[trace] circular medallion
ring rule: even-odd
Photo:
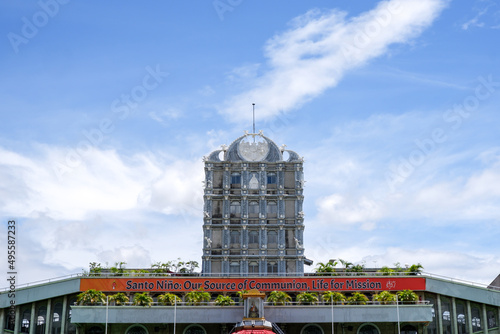
[[[238,152],[241,158],[248,161],[261,161],[266,158],[270,150],[270,146],[268,142],[263,138],[259,136],[248,136],[243,138],[238,145]]]

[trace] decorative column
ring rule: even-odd
[[[467,315],[467,319],[468,333],[473,333],[472,319],[471,306],[470,302],[468,299],[466,302],[466,306],[467,310],[466,311]]]
[[[262,256],[260,259],[259,268],[259,272],[260,276],[266,276],[267,274],[267,261],[265,256]]]
[[[36,302],[32,302],[31,308],[30,321],[29,334],[35,334],[36,328]],[[63,334],[64,334],[64,332],[60,333]],[[64,319],[66,318],[64,317],[63,317]]]
[[[47,302],[47,310],[45,322],[46,326],[45,327],[45,334],[50,334],[51,330],[50,332],[52,322],[52,318],[51,299],[48,299]]]
[[[439,294],[438,293],[436,297],[437,311],[436,318],[436,322],[438,333],[439,334],[443,334],[443,321],[442,316],[443,316],[442,312],[441,299]],[[472,333],[472,331],[469,332]]]
[[[283,255],[279,257],[278,266],[278,275],[281,276],[286,276],[286,263]]]
[[[19,333],[20,331],[20,306],[16,306],[15,315],[15,320],[14,333]],[[2,326],[3,328],[3,323]]]
[[[61,324],[61,329],[60,334],[63,334],[67,332],[65,330],[66,326],[66,316],[68,304],[68,297],[66,294],[63,298],[63,304],[62,311],[60,316]]]
[[[456,305],[456,299],[453,297],[451,297],[451,315],[452,333],[454,334],[458,334],[457,316]]]
[[[482,311],[481,322],[484,326],[483,327],[483,332],[484,334],[488,334],[489,332],[488,327],[488,323],[487,314],[486,305],[484,304],[482,304]]]
[[[0,310],[0,334],[4,334],[5,314],[5,310],[6,309],[2,308]]]

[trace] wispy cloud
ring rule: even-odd
[[[462,24],[462,28],[463,30],[467,30],[471,27],[477,27],[481,28],[484,27],[485,23],[479,21],[481,17],[487,13],[489,7],[486,7],[478,12],[473,18]]]
[[[404,43],[417,36],[431,24],[448,2],[441,0],[392,0],[381,2],[372,10],[352,18],[347,18],[347,13],[336,10],[327,11],[313,10],[292,20],[290,29],[270,39],[265,46],[265,55],[267,59],[267,69],[251,81],[250,86],[246,91],[229,99],[221,106],[220,111],[231,116],[236,120],[249,120],[248,105],[256,102],[259,106],[259,115],[262,119],[271,118],[280,112],[293,110],[337,84],[347,71],[362,65],[368,61],[387,52],[389,46],[395,43]]]

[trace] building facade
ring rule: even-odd
[[[312,263],[304,258],[303,235],[304,228],[303,197],[304,180],[303,173],[303,160],[297,153],[278,146],[271,140],[263,135],[262,131],[257,134],[246,133],[231,144],[213,152],[209,156],[204,158],[205,168],[203,243],[202,272],[207,275],[260,275],[302,275],[304,271],[304,264]]]

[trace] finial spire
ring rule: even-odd
[[[255,103],[252,103],[253,109],[253,134],[257,133],[255,131]]]

